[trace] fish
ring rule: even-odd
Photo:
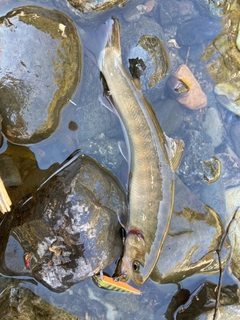
[[[169,227],[172,215],[174,200],[174,187],[175,173],[181,161],[185,143],[181,140],[169,138],[162,130],[153,108],[144,96],[139,86],[130,75],[122,63],[120,39],[120,21],[115,17],[111,17],[88,37],[84,34],[82,39],[85,52],[98,67],[107,84],[112,104],[111,109],[119,118],[123,128],[128,150],[129,176],[128,196],[129,200],[127,214],[119,211],[119,220],[126,232],[126,238],[124,242],[124,250],[121,262],[121,273],[139,286],[146,282],[155,266],[161,254]]]

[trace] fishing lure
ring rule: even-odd
[[[117,281],[112,278],[105,275],[101,275],[99,274],[93,276],[93,282],[99,287],[108,290],[126,293],[131,293],[140,295],[141,293],[141,291],[121,281]]]

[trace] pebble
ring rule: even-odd
[[[240,116],[240,112],[239,93],[239,89],[235,86],[228,83],[220,83],[215,86],[214,91],[216,95],[216,99],[220,102],[219,103],[238,116]],[[237,100],[238,102],[238,103],[236,102]]]
[[[219,116],[218,112],[215,108],[211,107],[207,110],[205,117],[205,119],[203,122],[202,127],[203,125],[203,129],[212,139],[212,143],[214,147],[218,147],[222,142],[223,138],[223,128],[222,123]],[[214,122],[214,126],[213,124]]]
[[[130,9],[123,14],[125,21],[130,22],[138,21],[140,19],[141,15],[151,12],[153,9],[155,4],[155,0],[148,0],[141,4],[140,4],[135,7],[130,8]]]
[[[240,156],[240,146],[239,142],[240,130],[240,122],[238,121],[239,122],[235,122],[231,127],[230,132],[235,151],[239,158]]]
[[[178,23],[178,20],[182,22],[182,21],[190,19],[196,14],[194,10],[194,6],[192,2],[190,1],[181,1],[181,2],[174,0],[169,0],[167,1],[161,1],[159,5],[160,7],[159,11],[161,26],[165,26],[173,22],[175,23],[177,21]]]
[[[193,74],[188,67],[183,63],[179,68],[174,74],[174,76],[169,78],[168,84],[177,101],[186,107],[190,109],[195,110],[200,109],[206,107],[207,103],[207,98],[200,85]]]

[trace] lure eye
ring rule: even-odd
[[[134,271],[137,272],[140,270],[140,262],[136,260],[135,260],[132,265]]]

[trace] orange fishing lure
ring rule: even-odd
[[[140,295],[141,293],[141,291],[121,281],[116,281],[112,278],[105,275],[102,276],[102,277],[99,275],[95,275],[93,278],[94,283],[99,287],[104,289],[109,290],[120,292],[137,294]]]

